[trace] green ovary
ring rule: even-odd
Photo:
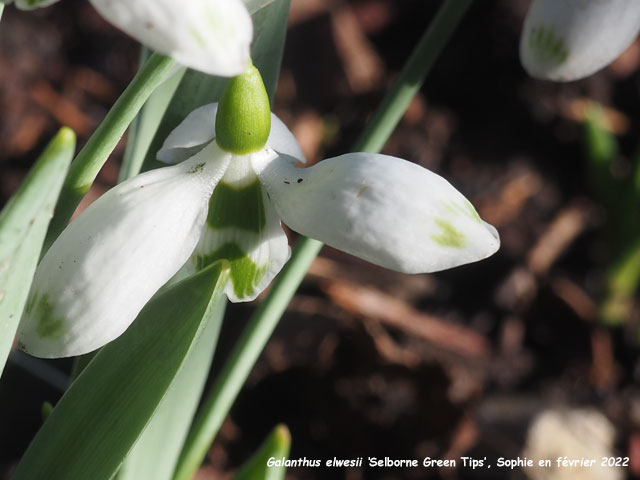
[[[466,244],[466,238],[464,234],[455,229],[455,227],[449,222],[443,219],[436,219],[435,222],[440,228],[443,231],[437,235],[431,235],[432,239],[441,246],[455,248],[464,248]]]
[[[254,66],[250,65],[248,69],[242,74],[232,78],[227,84],[220,99],[215,123],[216,141],[219,147],[225,151],[241,155],[261,150],[265,147],[271,128],[271,117],[269,99],[260,74]]]

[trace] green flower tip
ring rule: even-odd
[[[217,144],[224,150],[236,154],[246,154],[261,150],[266,144],[271,129],[271,116],[268,96],[259,71],[251,64],[244,73],[231,79],[227,85],[220,100],[215,125]]]

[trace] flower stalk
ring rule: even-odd
[[[189,480],[198,468],[250,372],[311,264],[323,246],[322,242],[308,238],[302,238],[298,242],[289,261],[277,277],[269,293],[251,318],[203,404],[201,411],[195,419],[174,472],[174,480]],[[471,4],[471,0],[448,0],[441,8],[414,50],[394,86],[382,102],[373,119],[354,146],[354,150],[376,152],[381,149],[402,117],[413,97],[420,88],[433,64]]]

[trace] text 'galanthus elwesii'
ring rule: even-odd
[[[123,333],[153,294],[172,277],[188,275],[220,259],[227,259],[231,276],[224,293],[234,302],[253,300],[272,280],[291,255],[281,220],[293,230],[384,267],[408,273],[434,272],[486,258],[500,247],[496,229],[482,221],[469,201],[440,176],[410,162],[385,155],[353,153],[326,160],[307,168],[298,168],[293,164],[305,161],[297,142],[282,122],[270,112],[268,99],[259,72],[253,66],[229,82],[219,104],[209,104],[194,111],[168,136],[157,158],[175,165],[141,174],[108,191],[69,225],[46,254],[38,268],[19,330],[19,346],[32,355],[51,357],[77,355],[96,349]]]
[[[640,0],[534,0],[525,19],[520,42],[520,56],[522,64],[527,72],[534,77],[558,81],[569,81],[583,78],[601,69],[618,57],[637,35],[640,28]]]

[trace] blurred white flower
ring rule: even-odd
[[[640,28],[640,0],[534,0],[525,19],[520,42],[520,59],[525,70],[534,77],[558,81],[569,81],[583,78],[603,68],[619,56],[636,37]]]

